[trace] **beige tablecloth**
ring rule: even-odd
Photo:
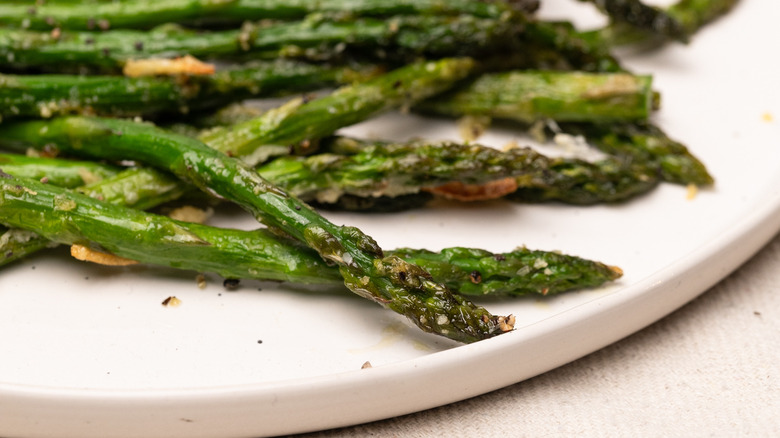
[[[624,340],[567,365],[537,377],[473,399],[410,415],[342,429],[301,435],[306,437],[399,437],[480,436],[484,437],[607,436],[663,436],[686,437],[719,436],[780,437],[780,240],[780,235],[740,269],[698,298],[669,316]]]

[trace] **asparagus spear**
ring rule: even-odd
[[[600,203],[612,203],[621,202],[647,192],[656,186],[659,181],[657,168],[643,163],[633,163],[613,158],[609,158],[592,163],[576,159],[558,158],[553,159],[547,172],[542,172],[518,183],[518,189],[507,197],[512,200],[523,202],[538,202],[555,201],[578,205],[590,205]]]
[[[695,33],[703,26],[713,21],[729,12],[735,6],[739,0],[680,0],[667,8],[666,12],[680,22],[689,34]]]
[[[647,5],[640,0],[579,0],[582,1],[587,1],[592,3],[609,15],[612,20],[619,23],[625,23],[633,27],[655,34],[662,35],[667,38],[683,42],[687,42],[688,38],[688,33],[682,23],[678,21],[675,17],[661,9]]]
[[[678,21],[688,35],[693,35],[703,26],[726,14],[737,4],[738,0],[680,0],[665,9],[666,14]],[[604,28],[588,32],[593,36],[609,42],[611,46],[637,45],[651,47],[660,45],[669,40],[667,37],[622,23],[612,23]]]
[[[517,55],[521,58],[510,63],[517,68],[526,69],[579,70],[595,72],[618,72],[624,70],[617,59],[612,55],[609,40],[605,38],[598,32],[583,32],[578,30],[569,22],[548,22],[537,20],[531,20],[525,23],[523,31],[520,36],[521,53]]]
[[[265,161],[270,156],[287,154],[290,145],[301,144],[305,147],[312,141],[326,136],[345,126],[352,125],[391,108],[407,106],[446,90],[469,75],[475,68],[474,61],[468,58],[457,58],[432,62],[416,63],[395,70],[371,80],[338,89],[330,95],[307,102],[302,99],[294,100],[257,118],[201,135],[200,140],[229,155],[240,157],[250,164],[256,164]]]
[[[661,179],[668,182],[679,184],[693,184],[701,186],[708,186],[713,184],[714,180],[702,162],[696,157],[682,144],[670,138],[658,127],[650,123],[618,124],[565,124],[561,126],[565,131],[584,135],[591,143],[608,153],[628,161],[646,163],[658,168]]]
[[[652,88],[652,77],[647,75],[635,75],[624,73],[545,72],[513,71],[504,73],[484,74],[468,84],[450,92],[432,98],[420,103],[416,108],[424,112],[452,116],[473,115],[515,120],[531,124],[539,119],[553,119],[557,121],[588,121],[593,122],[646,120],[652,111],[655,98]]]
[[[395,196],[419,192],[421,188],[436,186],[455,181],[468,184],[480,184],[504,178],[537,173],[547,168],[549,159],[529,148],[517,148],[506,152],[478,145],[465,145],[452,142],[419,142],[389,143],[375,142],[353,155],[319,154],[308,157],[281,157],[258,168],[259,174],[305,201],[313,199],[321,203],[332,203],[345,194],[362,197]]]
[[[494,19],[481,19],[470,16],[443,17],[427,16],[400,16],[387,19],[336,19],[316,14],[301,21],[292,22],[247,24],[240,29],[198,32],[173,25],[160,26],[149,31],[117,30],[102,32],[60,31],[53,33],[0,28],[0,68],[13,69],[35,68],[55,70],[88,68],[106,71],[120,70],[129,60],[151,58],[170,58],[187,55],[202,59],[233,59],[249,57],[253,59],[299,58],[318,60],[359,57],[406,62],[420,57],[463,56],[485,55],[511,47],[519,26],[513,21]]]
[[[376,67],[337,67],[309,64],[285,60],[270,62],[254,62],[238,67],[229,68],[208,76],[148,77],[53,75],[0,75],[0,118],[23,117],[47,117],[64,114],[86,114],[153,117],[162,114],[174,114],[219,107],[231,102],[251,97],[280,95],[286,93],[316,89],[321,86],[348,82],[368,77],[376,71]]]
[[[512,318],[496,316],[451,292],[447,287],[434,281],[426,271],[397,257],[385,255],[375,241],[354,227],[338,226],[328,221],[305,204],[262,179],[254,170],[235,158],[229,157],[193,139],[164,131],[150,125],[113,119],[91,119],[74,117],[57,119],[47,123],[38,121],[0,125],[3,137],[12,141],[24,142],[44,139],[65,151],[101,158],[116,160],[132,159],[166,170],[208,192],[215,193],[240,205],[272,229],[286,233],[316,250],[320,256],[338,265],[346,286],[357,294],[405,316],[424,331],[438,334],[462,342],[471,342],[491,337],[512,329]],[[172,228],[170,238],[200,244],[199,240]],[[41,132],[43,125],[49,129]]]
[[[243,231],[182,222],[132,209],[109,205],[93,198],[23,179],[10,179],[0,186],[0,194],[4,207],[0,212],[0,223],[24,227],[28,231],[0,232],[0,243],[19,244],[21,235],[28,235],[26,243],[35,242],[46,245],[45,237],[29,237],[33,231],[59,243],[84,244],[141,262],[197,271],[216,272],[227,278],[236,279],[250,278],[312,284],[338,285],[342,280],[337,269],[326,263],[312,250],[291,239],[278,236],[266,230]],[[452,288],[470,295],[497,295],[554,294],[570,290],[598,286],[621,277],[619,268],[569,255],[520,248],[507,253],[494,253],[479,249],[455,247],[436,252],[406,248],[388,253],[415,262],[436,272],[435,278]],[[181,239],[159,236],[165,243],[164,249],[154,240],[136,238],[140,226],[148,230],[175,230],[176,236],[189,236]],[[1,246],[7,258],[16,255],[11,246]],[[50,226],[55,221],[60,221],[66,226]],[[0,266],[10,260],[0,258]]]
[[[82,2],[66,4],[51,2],[36,5],[7,3],[0,5],[0,25],[46,30],[56,27],[71,30],[98,30],[127,28],[146,29],[165,23],[191,23],[204,25],[213,24],[239,24],[246,20],[280,19],[289,20],[299,19],[313,12],[347,14],[357,16],[429,15],[452,15],[467,14],[487,18],[498,18],[507,13],[515,13],[517,9],[532,7],[532,2],[515,0],[510,2],[465,0],[395,0],[389,2],[385,0],[319,0],[315,2],[307,0],[238,0],[216,1],[192,0],[127,0],[120,2]]]
[[[42,180],[60,187],[73,188],[89,183],[95,182],[116,174],[119,170],[115,167],[88,161],[66,161],[62,159],[31,157],[15,154],[0,154],[0,168],[10,174],[21,177]]]

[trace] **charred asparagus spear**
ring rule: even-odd
[[[658,127],[649,123],[639,123],[631,124],[618,123],[614,124],[563,124],[562,127],[565,131],[584,135],[590,142],[605,152],[628,161],[646,163],[659,169],[659,175],[663,181],[679,184],[693,184],[701,186],[709,186],[713,184],[714,180],[703,163],[688,150],[686,146],[670,138]]]
[[[419,142],[389,143],[375,142],[353,155],[319,154],[308,157],[281,157],[258,168],[259,173],[265,178],[304,200],[315,200],[320,203],[332,203],[345,194],[363,197],[396,196],[418,192],[422,189],[453,182],[468,184],[481,184],[505,178],[518,177],[542,172],[548,168],[549,159],[529,148],[517,148],[510,151],[502,151],[478,145],[465,145],[452,142]]]
[[[377,71],[377,67],[337,67],[309,64],[286,60],[279,60],[271,62],[254,62],[238,67],[228,68],[206,76],[144,77],[62,75],[0,75],[0,117],[6,119],[14,117],[50,117],[54,115],[85,114],[151,117],[170,114],[184,114],[194,111],[220,107],[234,101],[263,96],[277,96],[367,78]]]
[[[113,119],[62,118],[46,122],[30,122],[0,125],[2,136],[8,140],[21,142],[43,140],[69,152],[113,160],[135,160],[168,171],[208,192],[214,193],[240,205],[272,229],[286,233],[317,251],[320,256],[338,265],[346,286],[357,294],[405,316],[424,331],[435,333],[462,342],[471,342],[491,337],[512,329],[512,318],[496,316],[454,294],[445,286],[434,281],[426,271],[397,257],[385,255],[375,241],[354,227],[338,226],[325,219],[307,205],[261,178],[254,169],[193,139],[164,131],[150,125]],[[163,240],[178,239],[196,245],[203,244],[197,238],[173,228]]]
[[[297,283],[337,285],[343,282],[337,268],[326,263],[312,250],[291,239],[279,236],[265,230],[244,231],[187,223],[118,206],[108,206],[105,201],[55,188],[52,184],[42,185],[23,179],[13,179],[1,185],[0,198],[8,201],[0,212],[0,223],[25,227],[25,231],[0,230],[1,266],[25,254],[24,249],[45,247],[50,239],[58,243],[79,244],[126,257],[139,262],[207,272],[215,272],[227,278],[289,281]],[[598,286],[621,277],[621,271],[617,268],[573,256],[522,248],[506,253],[496,253],[470,248],[448,248],[439,252],[405,249],[387,252],[436,271],[434,278],[468,295],[497,295],[554,294],[570,290]],[[139,224],[146,224],[149,230],[178,230],[182,235],[195,236],[203,244],[193,244],[188,240],[167,239],[163,248],[152,240],[135,238]],[[49,226],[54,221],[61,221],[65,226]],[[124,198],[113,198],[121,203]]]
[[[403,16],[386,19],[338,19],[318,15],[294,22],[248,24],[237,30],[211,31],[198,32],[171,25],[161,26],[149,31],[117,30],[102,32],[61,31],[56,33],[0,28],[0,69],[53,69],[57,71],[86,69],[116,71],[126,68],[129,60],[156,58],[172,58],[188,55],[201,59],[263,59],[296,58],[322,60],[363,58],[408,62],[420,57],[473,56],[499,52],[514,44],[518,29],[517,22],[496,19],[481,19],[470,16],[443,17]]]
[[[661,9],[647,5],[640,0],[579,0],[592,3],[605,12],[614,22],[625,23],[633,27],[655,34],[661,35],[670,39],[686,42],[688,38],[688,33],[684,25],[678,21],[675,17]]]
[[[520,295],[530,293],[554,294],[569,290],[598,286],[619,276],[619,269],[573,256],[519,248],[507,253],[494,253],[472,248],[448,248],[438,252],[405,248],[387,252],[436,271],[435,278],[461,293],[472,295]],[[210,227],[179,223],[203,238],[208,237],[209,245],[187,246],[181,253],[192,257],[178,257],[173,261],[158,257],[136,259],[140,262],[174,264],[179,268],[199,271],[212,270],[228,278],[246,278],[284,280],[299,283],[338,284],[341,278],[335,268],[323,264],[317,253],[290,239],[285,239],[263,230],[247,232],[232,230],[223,231]],[[154,170],[132,168],[80,188],[79,192],[101,202],[139,209],[151,208],[179,195],[187,186],[171,176]],[[66,160],[3,155],[0,159],[4,171],[19,178],[36,177],[45,172],[53,176],[46,181],[49,186],[72,185],[79,175],[78,168],[83,162]],[[4,229],[0,234],[1,266],[50,245],[49,240],[26,231]],[[38,231],[45,228],[42,224],[54,217],[52,204],[22,206],[29,213],[33,211],[43,213],[36,222],[22,218],[4,220],[0,218],[0,223],[21,223],[29,230]],[[78,204],[89,203],[100,204],[69,193],[55,190],[57,196],[68,197]],[[0,217],[13,217],[15,209],[0,209]],[[245,248],[271,248],[259,256]],[[153,216],[146,223],[167,221]],[[89,240],[84,231],[76,230],[83,240]],[[71,231],[58,229],[50,232],[67,234]],[[278,262],[267,267],[266,261],[274,259]],[[137,214],[124,212],[120,217],[128,217]],[[118,246],[125,247],[133,244],[119,242]],[[66,221],[76,225],[80,221]],[[68,239],[70,244],[79,242]]]
[[[579,121],[598,122],[646,120],[654,107],[655,96],[652,89],[652,77],[647,75],[635,75],[624,73],[547,72],[512,71],[503,73],[483,74],[468,84],[449,92],[426,100],[416,106],[419,111],[450,116],[472,115],[515,120],[526,123],[532,123],[541,119],[552,119],[558,121]]]
[[[216,24],[220,25],[239,24],[247,20],[291,20],[300,19],[311,13],[338,13],[359,16],[381,17],[399,15],[454,15],[467,14],[487,18],[498,18],[507,13],[514,13],[519,9],[533,7],[534,1],[510,1],[449,0],[445,2],[438,0],[320,0],[315,2],[307,0],[238,0],[216,1],[192,0],[126,0],[121,2],[51,2],[34,4],[6,2],[0,5],[0,25],[45,30],[56,28],[72,30],[101,30],[126,28],[133,29],[147,29],[164,23],[179,23],[203,25]]]
[[[698,32],[700,28],[726,14],[737,4],[739,0],[681,0],[664,9],[665,13],[677,21],[689,36]],[[586,32],[590,37],[599,38],[614,46],[633,45],[651,47],[660,45],[670,40],[667,36],[642,29],[622,23],[615,22],[602,29]]]

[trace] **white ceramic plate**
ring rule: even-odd
[[[238,292],[226,292],[215,276],[204,291],[196,288],[194,274],[149,268],[106,269],[75,262],[61,252],[38,256],[3,269],[0,279],[0,436],[153,436],[186,437],[275,435],[335,427],[400,415],[456,401],[515,383],[583,356],[648,325],[695,297],[741,264],[780,229],[780,89],[777,85],[780,3],[772,0],[754,0],[741,4],[731,15],[701,32],[690,46],[671,46],[659,52],[628,58],[633,71],[654,73],[656,86],[663,94],[663,107],[654,121],[700,156],[717,178],[717,186],[689,200],[685,188],[667,185],[627,205],[583,208],[553,205],[530,206],[495,203],[469,207],[449,205],[390,215],[328,214],[334,221],[359,225],[384,247],[409,246],[436,248],[459,245],[505,251],[522,244],[535,249],[557,250],[620,265],[627,273],[621,281],[604,288],[546,299],[493,300],[481,302],[495,313],[518,315],[517,331],[497,338],[465,346],[420,333],[394,314],[346,293],[305,291],[275,284],[245,282]],[[429,121],[409,116],[391,115],[355,128],[351,132],[398,138],[417,136],[456,138],[451,123]],[[565,16],[575,10],[570,2],[545,0],[545,14]],[[492,132],[482,140],[497,145],[519,138],[517,132]],[[163,308],[161,301],[172,294],[182,299],[181,307]],[[252,222],[242,217],[231,222],[251,228]],[[369,360],[374,368],[360,369]]]

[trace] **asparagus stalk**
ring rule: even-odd
[[[513,148],[501,151],[476,146],[477,153],[469,160],[468,153],[461,156],[472,169],[488,168],[492,163],[501,165],[483,178],[467,178],[469,173],[461,169],[459,160],[443,159],[436,168],[428,173],[444,174],[449,171],[453,176],[450,181],[440,180],[439,184],[455,181],[470,184],[479,184],[513,175],[517,189],[507,196],[510,200],[525,202],[542,202],[553,201],[579,205],[622,202],[647,192],[656,186],[660,180],[659,162],[634,155],[627,156],[627,152],[593,162],[575,158],[556,157],[551,158],[536,154],[524,148]],[[395,189],[396,194],[402,193],[396,201],[386,195],[380,199],[369,199],[361,192],[348,190],[330,206],[349,210],[392,211],[418,207],[432,198],[413,191],[433,187],[433,183],[426,187],[407,185],[407,190]],[[333,155],[340,154],[363,162],[364,151],[374,154],[382,151],[380,142],[341,137],[325,139],[322,146]],[[333,193],[326,188],[340,189],[342,180],[350,180],[330,177],[327,166],[321,169],[314,166],[311,171],[296,175],[297,170],[289,168],[289,174],[279,178],[281,186],[300,177],[304,186],[313,183],[306,180],[331,180],[330,185],[323,184],[324,192],[314,199],[316,206],[328,208],[327,197]],[[292,161],[317,163],[316,155],[308,158],[284,158],[281,163]],[[517,158],[525,156],[533,159],[525,165]],[[461,146],[455,151],[467,151],[469,146]],[[393,193],[387,190],[380,193],[387,195]],[[392,180],[403,176],[390,175]],[[663,154],[659,145],[656,152]],[[267,166],[273,169],[275,161]],[[464,178],[455,178],[460,173]],[[631,148],[627,143],[622,145]]]
[[[693,34],[705,25],[728,13],[735,6],[739,0],[680,0],[667,8],[666,12],[680,22],[689,34]]]
[[[683,42],[687,42],[688,38],[688,33],[685,26],[672,15],[661,9],[647,5],[640,0],[580,0],[592,3],[609,15],[614,22],[627,24],[638,29],[663,36],[667,38]]]
[[[315,200],[320,203],[333,203],[345,194],[362,197],[395,196],[419,192],[423,188],[437,186],[455,181],[467,184],[481,184],[505,178],[534,174],[545,170],[550,160],[529,148],[517,148],[506,152],[479,145],[465,145],[452,142],[430,142],[418,141],[406,143],[390,143],[374,142],[353,155],[319,154],[308,157],[280,157],[258,168],[260,175],[304,200]]]
[[[11,175],[40,180],[62,187],[73,188],[89,183],[93,183],[116,174],[120,171],[115,167],[88,161],[66,161],[61,159],[49,158],[31,157],[15,154],[0,154],[0,168]]]
[[[670,138],[658,127],[649,123],[641,123],[629,124],[618,123],[616,124],[565,124],[561,126],[565,131],[584,135],[589,141],[607,153],[621,158],[627,161],[646,163],[659,169],[660,178],[667,182],[679,184],[692,184],[702,186],[709,186],[713,184],[714,180],[703,163],[688,150],[686,146]]]
[[[136,116],[151,117],[169,114],[185,114],[194,111],[220,107],[232,102],[250,97],[271,96],[314,89],[327,85],[349,82],[368,77],[376,71],[376,67],[336,67],[283,60],[270,62],[254,62],[238,67],[229,68],[207,76],[146,77],[55,75],[0,75],[0,118],[25,117],[45,117],[68,114],[90,114],[129,117]]]
[[[46,30],[54,28],[73,30],[98,30],[127,28],[146,29],[165,23],[216,24],[239,24],[246,20],[280,19],[285,20],[299,19],[311,13],[339,13],[357,16],[369,16],[380,17],[398,15],[452,15],[467,14],[485,18],[498,18],[508,13],[514,13],[521,8],[529,9],[533,2],[523,1],[504,2],[500,1],[450,0],[444,2],[437,0],[332,0],[239,0],[216,1],[192,0],[127,0],[120,2],[93,2],[61,3],[51,2],[33,5],[8,3],[0,5],[0,25]]]
[[[337,268],[326,263],[312,250],[291,239],[278,236],[266,230],[243,231],[182,222],[99,201],[93,198],[23,179],[10,179],[4,184],[0,184],[0,194],[4,207],[0,212],[0,223],[24,227],[26,231],[0,232],[0,243],[6,258],[0,258],[0,266],[17,254],[18,245],[34,243],[45,246],[48,239],[60,243],[86,245],[140,262],[205,272],[215,272],[227,278],[273,280],[312,284],[337,285],[342,281]],[[514,295],[537,294],[550,295],[570,290],[598,286],[622,276],[619,268],[573,256],[521,248],[505,253],[494,253],[479,249],[455,247],[436,252],[406,248],[388,253],[430,268],[437,274],[433,277],[468,295]],[[176,236],[190,236],[183,239],[160,237],[165,243],[165,247],[150,239],[136,239],[139,227],[146,227],[149,234],[164,230],[175,230]],[[66,226],[50,226],[55,221],[60,221]],[[31,238],[33,231],[41,234]]]
[[[521,202],[543,202],[554,201],[577,205],[589,205],[601,203],[613,203],[622,202],[647,192],[656,187],[659,181],[657,168],[643,163],[633,163],[613,158],[604,159],[593,163],[577,159],[559,158],[551,160],[548,172],[541,172],[518,183],[518,189],[506,198]]]
[[[498,52],[512,46],[518,31],[517,22],[497,19],[481,19],[470,16],[445,17],[425,16],[400,16],[387,19],[335,19],[317,14],[301,21],[247,24],[240,29],[198,32],[172,25],[161,26],[148,31],[120,30],[97,32],[60,31],[53,33],[0,28],[0,68],[11,69],[35,68],[44,70],[53,68],[60,72],[64,69],[90,69],[106,71],[119,71],[129,60],[152,58],[171,58],[188,55],[201,59],[260,59],[299,58],[319,61],[355,57],[406,62],[422,57],[472,56]]]
[[[694,35],[700,28],[726,14],[737,4],[738,0],[681,0],[664,9],[666,14],[678,21],[688,35]],[[589,37],[598,38],[613,46],[626,46],[630,45],[649,48],[659,46],[668,41],[669,37],[622,23],[614,22],[601,29],[585,32]]]
[[[371,80],[338,89],[330,95],[307,102],[302,99],[294,100],[257,118],[206,133],[199,138],[216,149],[232,156],[240,157],[250,164],[256,164],[267,160],[270,156],[287,154],[291,145],[299,144],[305,147],[315,140],[330,135],[340,128],[357,123],[388,109],[408,106],[446,90],[469,75],[475,68],[475,62],[468,58],[457,58],[431,62],[416,63],[395,70]]]
[[[617,59],[612,55],[609,40],[603,37],[600,33],[578,31],[571,22],[548,22],[536,20],[525,22],[524,30],[520,36],[521,53],[517,55],[521,58],[509,64],[517,64],[516,68],[552,70],[579,70],[595,72],[618,72],[624,70]]]
[[[652,77],[647,75],[635,75],[623,73],[545,72],[514,71],[481,75],[470,83],[457,89],[421,102],[416,108],[424,112],[453,116],[473,115],[515,120],[529,124],[541,119],[553,119],[557,121],[579,121],[598,122],[646,120],[652,111],[655,99],[652,87]]]
[[[477,145],[464,145],[447,142],[427,142],[390,143],[341,137],[323,139],[323,146],[333,152],[305,157],[282,157],[258,168],[260,175],[294,195],[321,208],[361,211],[397,211],[421,206],[433,197],[421,190],[435,189],[439,185],[450,183],[480,184],[514,176],[517,189],[510,199],[526,202],[555,201],[580,205],[624,201],[652,189],[659,182],[657,165],[644,165],[625,158],[611,158],[594,163],[578,159],[562,158],[548,158],[526,148],[518,148],[502,151]],[[166,194],[167,200],[186,192],[190,187],[176,179],[150,169],[133,169],[90,186],[92,192],[102,199],[131,198],[138,208],[148,208],[158,204],[160,193]],[[37,176],[42,173],[33,164],[7,172],[19,176]],[[75,180],[80,173],[78,163],[65,162],[55,171],[63,175],[68,167]]]
[[[375,241],[354,227],[338,226],[325,219],[307,205],[264,180],[256,171],[235,158],[229,157],[196,140],[164,131],[150,125],[114,119],[90,119],[73,117],[57,119],[47,123],[38,121],[1,125],[2,137],[18,142],[45,140],[68,152],[114,160],[136,160],[170,172],[208,192],[214,193],[240,205],[272,229],[285,233],[315,249],[320,256],[338,265],[346,286],[357,294],[405,316],[424,331],[438,334],[462,342],[472,342],[491,337],[512,329],[512,318],[492,315],[487,310],[451,293],[447,287],[434,281],[426,271],[397,257],[385,255]],[[163,240],[177,239],[196,245],[202,244],[198,239],[175,228]],[[42,126],[49,128],[41,133]]]

